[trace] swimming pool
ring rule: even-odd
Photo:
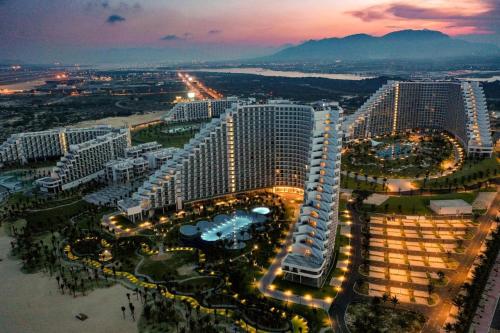
[[[225,239],[232,238],[234,231],[238,232],[242,230],[246,230],[252,223],[257,221],[250,216],[239,215],[231,216],[223,222],[219,223],[216,225],[202,232],[201,237],[202,240],[211,242],[216,241],[221,239]]]
[[[270,209],[267,207],[263,206],[261,207],[257,207],[253,209],[252,208],[252,212],[257,214],[266,215],[270,213]]]
[[[379,158],[388,159],[394,159],[406,157],[411,153],[412,149],[412,145],[407,143],[392,143],[394,144],[389,144],[385,146],[380,150],[376,153]]]

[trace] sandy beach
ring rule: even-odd
[[[5,235],[3,230],[0,226],[0,275],[1,279],[0,288],[0,331],[7,333],[89,333],[137,333],[137,323],[131,320],[128,310],[127,289],[120,285],[116,285],[110,288],[93,290],[89,295],[75,298],[67,295],[61,295],[57,289],[56,280],[40,273],[34,274],[25,274],[20,271],[20,261],[8,259],[7,256],[10,250],[10,238]],[[131,299],[135,307],[136,318],[140,316],[142,309],[141,304],[133,295]],[[74,317],[79,313],[85,313],[89,318],[82,322]],[[123,305],[127,307],[127,319],[123,320],[120,308]]]
[[[150,121],[159,120],[161,116],[165,115],[167,111],[157,111],[153,112],[148,112],[150,113],[132,115],[127,117],[110,117],[97,120],[92,120],[84,121],[71,125],[77,127],[87,127],[104,124],[105,125],[110,125],[116,127],[131,126]]]

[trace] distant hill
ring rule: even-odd
[[[419,60],[423,59],[476,57],[485,56],[500,55],[500,48],[492,44],[475,43],[453,38],[438,31],[426,30],[400,30],[378,37],[365,34],[357,34],[339,38],[329,38],[318,40],[311,40],[296,46],[286,48],[272,55],[261,59],[272,61],[296,61],[300,60],[307,61],[366,60],[401,59]]]

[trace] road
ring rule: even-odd
[[[354,292],[354,285],[361,276],[358,270],[363,261],[361,253],[362,246],[361,241],[361,232],[362,224],[358,212],[352,207],[348,207],[352,217],[351,234],[351,250],[352,248],[351,259],[348,268],[348,272],[345,276],[346,278],[341,285],[341,289],[337,295],[330,309],[329,314],[332,319],[334,332],[349,332],[344,319],[345,313],[349,304],[355,300],[367,299],[367,297],[358,294]]]
[[[207,87],[200,82],[192,76],[188,74],[184,74],[179,72],[178,76],[183,82],[186,86],[189,91],[194,93],[196,99],[203,99],[207,98],[212,99],[219,99],[223,98],[223,95],[211,88]]]
[[[425,332],[439,332],[445,323],[452,306],[451,301],[455,295],[457,295],[461,287],[467,276],[468,272],[477,256],[482,245],[491,227],[492,219],[495,218],[500,206],[500,197],[497,192],[497,195],[493,203],[485,215],[479,217],[479,222],[478,230],[468,246],[461,261],[461,265],[459,267],[451,277],[448,286],[444,288],[440,294],[441,298],[445,301],[438,304],[429,315],[429,319],[422,330]]]

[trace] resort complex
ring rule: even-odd
[[[409,82],[389,81],[367,100],[354,114],[347,117],[344,126],[345,137],[348,141],[357,139],[377,137],[383,135],[394,135],[415,130],[425,131],[436,130],[444,130],[454,135],[468,154],[478,156],[491,156],[493,149],[493,144],[490,131],[490,126],[485,97],[482,89],[478,82],[447,82],[425,81]]]
[[[212,119],[184,148],[180,150],[133,195],[133,200],[124,200],[118,203],[123,212],[135,219],[137,215],[149,217],[158,209],[174,206],[180,210],[185,203],[258,189],[272,188],[276,191],[292,191],[305,192],[305,201],[294,234],[294,243],[283,267],[288,279],[306,284],[321,286],[330,267],[337,224],[338,195],[340,180],[340,165],[342,109],[336,104],[311,106],[292,104],[286,101],[279,101],[265,104],[235,105],[219,116]]]
[[[489,302],[496,288],[482,288],[481,281],[496,280],[490,268],[499,246],[497,185],[499,168],[482,88],[478,83],[463,81],[383,81],[356,101],[359,109],[328,100],[296,102],[284,99],[239,98],[202,99],[222,95],[189,74],[177,73],[167,76],[186,84],[188,100],[177,95],[169,110],[156,114],[155,119],[121,127],[103,126],[64,128],[10,135],[0,147],[0,161],[4,174],[0,180],[1,198],[6,207],[1,210],[9,240],[0,244],[22,262],[22,271],[44,273],[57,281],[58,295],[94,297],[90,290],[108,287],[126,291],[122,300],[106,296],[106,302],[127,302],[115,307],[120,322],[134,321],[140,332],[282,332],[458,332],[482,322],[484,308],[476,304]],[[101,310],[93,312],[79,309],[75,321],[98,317]],[[143,89],[141,99],[150,95]],[[344,108],[352,113],[344,117]]]

